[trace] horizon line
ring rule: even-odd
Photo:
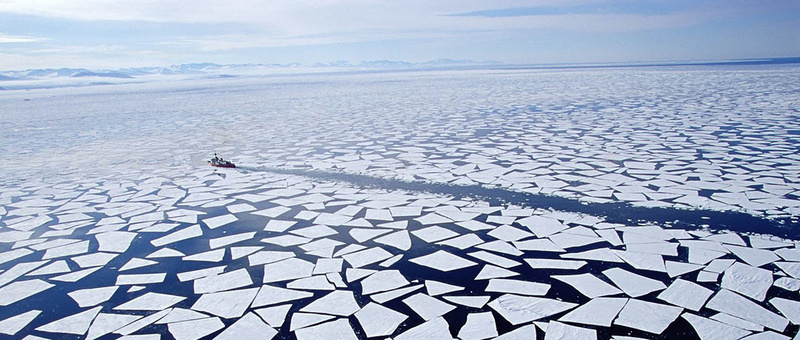
[[[273,67],[313,69],[318,68],[341,68],[354,67],[362,69],[391,70],[460,69],[458,68],[473,69],[485,68],[494,69],[521,69],[525,68],[540,69],[562,69],[636,67],[680,66],[713,66],[736,65],[789,64],[800,64],[800,55],[789,57],[765,57],[722,59],[651,60],[618,62],[612,61],[602,62],[509,63],[498,61],[479,61],[464,59],[441,58],[418,62],[385,59],[365,60],[356,63],[346,60],[342,60],[326,62],[306,63],[295,62],[289,63],[229,63],[205,62],[192,62],[163,66],[149,66],[93,69],[84,67],[48,67],[7,70],[0,70],[0,73],[10,73],[43,70],[68,70],[102,72],[122,72],[132,70],[159,69],[172,69],[190,66],[206,65],[204,67]]]

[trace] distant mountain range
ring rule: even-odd
[[[166,75],[215,74],[236,73],[250,69],[291,69],[295,68],[322,69],[338,68],[353,69],[429,69],[492,66],[503,65],[499,62],[480,62],[469,60],[440,59],[418,63],[386,60],[365,61],[355,64],[345,61],[338,61],[327,63],[319,63],[308,65],[298,63],[284,64],[232,64],[198,63],[183,64],[166,67],[150,67],[126,68],[115,70],[93,70],[80,68],[40,69],[32,69],[17,71],[0,71],[0,81],[70,77],[76,78],[83,77],[110,78],[124,79],[150,75]]]
[[[336,61],[327,63],[305,64],[296,63],[284,64],[234,64],[194,63],[174,65],[167,67],[149,67],[127,68],[115,70],[93,70],[81,68],[39,69],[31,69],[19,71],[0,71],[0,81],[4,82],[0,89],[38,88],[45,85],[11,85],[17,80],[73,79],[77,82],[91,85],[98,84],[108,84],[109,82],[95,80],[104,77],[107,81],[122,82],[135,78],[156,75],[206,75],[214,77],[234,77],[239,75],[278,72],[282,70],[296,70],[300,72],[372,71],[391,70],[427,70],[487,68],[510,69],[611,68],[628,67],[685,66],[767,65],[794,64],[800,63],[800,57],[790,57],[788,58],[773,58],[722,60],[609,63],[579,64],[537,64],[529,65],[507,64],[493,61],[481,62],[469,60],[440,59],[422,62],[383,60],[362,61],[358,63],[352,63],[348,61]]]

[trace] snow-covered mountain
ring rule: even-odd
[[[103,69],[99,70],[80,68],[40,69],[33,69],[14,71],[0,71],[0,81],[6,81],[32,79],[42,79],[64,77],[86,77],[109,78],[133,78],[151,75],[179,75],[239,73],[251,69],[255,70],[274,69],[295,69],[299,68],[320,69],[328,68],[345,69],[421,69],[459,67],[473,67],[491,65],[500,65],[500,62],[479,62],[468,60],[439,59],[417,63],[404,61],[383,60],[363,61],[354,64],[348,61],[338,61],[306,65],[298,63],[282,64],[227,64],[205,63],[194,63],[175,65],[164,67],[149,67],[125,68],[114,70]]]

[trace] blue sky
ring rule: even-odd
[[[665,0],[643,1],[603,0],[478,1],[472,0],[412,0],[406,1],[320,0],[309,1],[215,0],[0,0],[0,70],[52,67],[116,68],[165,65],[196,62],[236,63],[306,63],[387,59],[416,62],[444,58],[524,64],[693,60],[800,56],[800,0]]]

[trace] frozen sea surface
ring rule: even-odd
[[[799,200],[800,68],[792,66],[566,70],[454,71],[189,79],[138,84],[3,92],[0,199],[0,333],[13,338],[247,339],[256,335],[273,339],[460,338],[688,338],[795,337],[800,306]],[[215,151],[239,164],[241,169],[213,170],[203,160]]]

